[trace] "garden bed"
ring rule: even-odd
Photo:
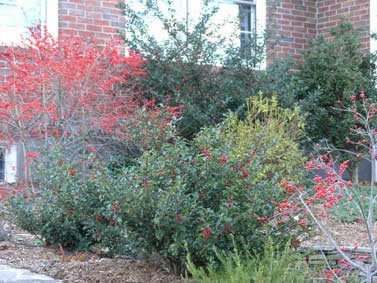
[[[60,279],[66,282],[84,283],[93,282],[144,282],[167,283],[182,282],[181,278],[170,273],[161,262],[156,261],[138,260],[134,260],[121,257],[111,258],[102,257],[96,254],[88,253],[78,254],[66,252],[66,256],[62,256],[60,248],[56,246],[49,247],[41,246],[37,238],[18,229],[14,226],[2,221],[0,225],[5,225],[7,231],[11,233],[11,238],[7,241],[0,242],[0,264],[7,264],[13,267],[27,269],[33,272],[48,275],[56,279]]]

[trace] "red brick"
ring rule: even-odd
[[[108,33],[96,33],[95,36],[96,38],[107,39],[108,39],[108,40],[113,38],[113,35]]]
[[[82,5],[78,5],[78,9],[89,12],[94,12],[98,11],[99,7],[94,6]]]
[[[81,17],[77,17],[77,22],[80,23],[89,24],[93,24],[94,20],[90,18]]]
[[[331,10],[336,9],[337,9],[341,8],[341,4],[334,4],[336,5],[331,5],[330,8]]]
[[[361,9],[360,5],[355,5],[357,6],[352,6],[350,7],[350,11],[354,11],[359,10]]]
[[[94,20],[94,25],[103,26],[101,27],[108,26],[110,25],[110,22],[106,20]]]
[[[284,25],[289,25],[290,23],[290,21],[284,20],[279,20],[278,23]]]
[[[85,12],[81,10],[76,10],[70,9],[68,12],[69,15],[72,16],[84,16],[85,14]]]
[[[70,23],[69,26],[70,29],[79,30],[83,30],[85,29],[85,25],[84,24]]]
[[[304,17],[297,16],[295,17],[294,18],[295,21],[306,22],[307,19]]]
[[[85,4],[87,6],[94,6],[101,7],[101,3],[98,1],[87,0]]]
[[[294,27],[293,27],[289,25],[284,25],[283,27],[282,25],[282,30],[285,31],[294,31]]]
[[[286,14],[283,14],[282,17],[283,19],[288,20],[295,20],[295,16]]]
[[[288,9],[293,9],[294,7],[294,5],[290,3],[283,3],[282,6],[283,8]]]
[[[76,22],[76,17],[72,16],[62,16],[59,18],[61,21]]]
[[[337,23],[336,21],[331,21],[333,22],[328,22],[324,25],[327,27],[334,27],[338,24]]]
[[[90,31],[102,32],[102,28],[101,26],[91,25],[87,25],[86,28],[89,32]]]
[[[320,12],[325,12],[329,10],[329,6],[325,6],[320,8],[317,10]]]
[[[59,8],[58,11],[59,16],[64,15],[68,15],[68,10],[66,9]]]
[[[337,14],[337,10],[331,10],[327,12],[326,11],[326,16],[332,16]]]
[[[307,39],[299,38],[295,38],[295,43],[300,43],[304,44],[307,43]]]
[[[297,26],[302,26],[305,24],[302,22],[296,21],[292,21],[292,25]]]
[[[86,17],[94,19],[102,19],[103,14],[101,13],[91,12],[87,12],[86,15]]]
[[[103,32],[111,33],[115,33],[113,34],[117,33],[117,29],[112,27],[103,27]]]
[[[294,33],[296,32],[292,33],[292,37],[293,36],[296,38],[305,38],[305,35],[302,33]]]

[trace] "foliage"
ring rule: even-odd
[[[278,102],[276,97],[272,97],[271,99],[263,98],[262,93],[258,96],[247,99],[247,107],[248,111],[245,120],[238,120],[234,115],[230,115],[224,124],[222,140],[234,145],[229,156],[241,158],[249,153],[250,149],[254,150],[262,159],[263,168],[258,174],[256,181],[260,179],[272,179],[276,173],[280,179],[299,179],[303,177],[302,165],[306,161],[298,147],[297,142],[301,140],[304,134],[304,119],[300,113],[298,105],[292,109],[285,109],[278,106]]]
[[[179,134],[190,139],[203,126],[215,124],[222,120],[223,116],[228,110],[239,111],[246,98],[255,92],[255,72],[263,60],[263,40],[251,40],[245,48],[252,51],[246,57],[245,52],[236,47],[239,43],[239,32],[233,32],[229,39],[221,32],[224,28],[224,24],[229,25],[239,19],[228,19],[226,23],[215,23],[219,11],[215,4],[205,0],[201,1],[200,13],[190,12],[188,22],[185,16],[180,17],[182,11],[176,10],[172,1],[142,1],[135,0],[133,1],[125,1],[121,6],[128,20],[125,33],[125,43],[130,49],[142,52],[143,58],[148,59],[143,66],[143,71],[148,75],[140,81],[139,88],[144,90],[143,95],[148,98],[156,97],[158,102],[168,103],[174,106],[181,105],[185,106],[182,118],[178,122]],[[157,38],[153,31],[160,25],[162,30],[159,34],[162,38]]]
[[[263,239],[268,235],[277,243],[287,241],[290,237],[306,231],[307,224],[304,218],[294,218],[301,209],[295,202],[295,188],[284,186],[283,178],[293,177],[292,172],[284,167],[268,167],[269,160],[265,158],[266,152],[258,149],[251,138],[248,144],[237,144],[234,140],[226,138],[227,125],[237,124],[235,116],[231,115],[226,121],[216,127],[205,128],[190,144],[178,137],[169,143],[163,144],[160,150],[144,152],[138,160],[139,166],[126,168],[121,182],[124,194],[121,206],[121,214],[129,235],[141,241],[146,250],[155,251],[169,262],[176,272],[181,272],[188,251],[192,256],[192,262],[201,267],[216,259],[213,247],[220,251],[230,251],[234,248],[232,234],[236,244],[256,253],[263,251]],[[254,126],[265,131],[265,140],[268,145],[274,143],[267,138],[275,139],[277,135],[270,133],[277,128],[268,125],[277,125],[276,121],[263,121]],[[297,147],[292,146],[290,151],[273,151],[276,159],[290,160],[288,155],[300,156]],[[263,100],[256,100],[256,107],[261,107],[270,102]],[[276,169],[275,174],[265,174],[264,167]],[[279,126],[287,129],[290,124],[287,120]],[[247,127],[238,121],[240,130]],[[292,163],[286,168],[294,167],[298,163]],[[253,123],[247,126],[253,128]],[[273,116],[266,116],[272,120]]]
[[[254,93],[257,94],[261,92],[267,97],[276,96],[278,100],[280,106],[284,108],[293,108],[298,102],[297,96],[299,92],[301,92],[304,87],[300,81],[298,74],[295,70],[297,69],[296,62],[290,58],[287,58],[283,60],[275,60],[267,65],[266,70],[262,72],[256,72],[255,76]]]
[[[198,268],[193,264],[189,254],[187,261],[187,269],[192,277],[188,282],[199,282],[204,283],[219,282],[230,283],[269,282],[273,283],[288,282],[295,282],[300,283],[310,278],[310,272],[304,261],[304,258],[296,252],[294,252],[287,246],[283,249],[274,247],[270,239],[265,246],[263,255],[255,258],[249,255],[242,257],[236,247],[232,252],[224,254],[216,253],[216,257],[221,263],[221,267],[211,265],[206,268]]]
[[[138,95],[132,83],[145,74],[141,67],[145,61],[137,54],[131,51],[128,57],[121,56],[118,51],[116,42],[108,42],[104,47],[99,47],[93,42],[88,43],[74,36],[56,41],[46,32],[37,29],[31,31],[31,38],[26,40],[19,46],[10,46],[0,53],[0,57],[4,62],[4,67],[10,71],[7,81],[0,85],[0,136],[3,142],[9,144],[18,143],[22,145],[24,150],[24,159],[26,164],[25,179],[31,181],[32,174],[30,169],[37,159],[39,146],[63,145],[60,149],[69,148],[73,153],[72,158],[79,155],[89,146],[100,148],[127,140],[127,131],[131,125],[125,124],[139,107],[138,100]],[[120,89],[120,84],[128,86]]]
[[[9,201],[9,207],[8,216],[24,229],[34,234],[41,235],[47,243],[58,244],[71,248],[87,249],[94,244],[107,248],[110,253],[129,250],[130,244],[119,216],[121,198],[120,185],[119,181],[124,163],[111,162],[106,165],[99,160],[100,155],[95,149],[90,147],[85,150],[76,158],[72,158],[75,153],[75,148],[61,148],[66,144],[60,145],[53,144],[47,148],[39,147],[38,163],[34,171],[34,182],[37,189],[25,186],[21,183],[14,191],[14,195]],[[133,117],[125,121],[134,127],[127,132],[130,137],[127,144],[127,148],[136,147],[139,155],[144,151],[153,150],[159,152],[163,144],[167,142],[174,137],[170,125],[179,114],[180,107],[157,107],[151,100],[142,107],[135,111]],[[128,166],[132,167],[136,165],[135,159],[128,159]],[[130,141],[138,142],[137,147],[133,145]]]
[[[320,38],[313,40],[304,57],[304,63],[299,66],[298,78],[302,84],[301,90],[298,97],[300,101],[302,109],[307,114],[306,121],[306,132],[312,143],[320,142],[323,139],[327,139],[329,144],[337,148],[360,151],[360,147],[346,143],[346,138],[349,134],[349,129],[353,124],[353,114],[343,112],[338,110],[340,104],[347,107],[352,105],[348,98],[354,93],[363,91],[371,97],[375,97],[375,78],[373,75],[374,63],[370,64],[370,59],[369,54],[360,49],[359,33],[354,29],[350,23],[345,22],[340,24],[332,30],[330,38]],[[342,160],[348,159],[352,158],[349,170],[353,170],[355,166],[352,162],[358,163],[351,155],[344,153],[339,153]],[[356,172],[353,172],[356,178]]]
[[[109,248],[111,252],[118,251],[122,245],[126,244],[124,233],[118,214],[119,210],[119,203],[116,198],[117,182],[102,165],[93,162],[94,155],[89,156],[79,164],[73,164],[68,157],[56,148],[53,151],[43,153],[48,162],[41,162],[37,169],[39,180],[37,192],[24,188],[9,199],[9,206],[8,215],[20,227],[34,234],[40,235],[47,244],[59,244],[68,248],[87,249],[94,244],[98,244],[105,248]]]
[[[134,166],[133,158],[149,150],[159,151],[163,144],[174,138],[170,125],[175,121],[183,107],[179,106],[173,107],[157,106],[154,100],[141,100],[133,83],[146,74],[140,68],[145,61],[132,51],[128,57],[120,56],[116,42],[109,42],[103,46],[96,46],[95,42],[88,43],[79,38],[66,38],[55,41],[47,32],[32,31],[31,39],[23,43],[22,47],[10,47],[0,54],[10,71],[7,81],[0,86],[1,97],[0,102],[0,136],[6,144],[18,143],[23,145],[26,183],[20,182],[9,200],[9,217],[29,232],[40,235],[48,244],[59,244],[69,248],[87,249],[95,244],[106,248],[113,252],[129,245],[123,226],[118,216],[121,197],[118,180],[122,161],[129,160],[129,166]]]

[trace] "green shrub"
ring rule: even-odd
[[[93,160],[93,156],[86,156],[80,165],[72,163],[70,159],[57,148],[49,152],[44,152],[45,160],[40,162],[36,172],[38,183],[37,189],[23,188],[21,192],[8,199],[8,216],[20,227],[27,231],[41,236],[47,244],[60,244],[64,247],[74,249],[87,249],[94,244],[107,248],[112,252],[120,248],[120,245],[125,243],[124,231],[118,215],[119,209],[119,204],[116,199],[117,183],[108,170]]]
[[[217,258],[221,264],[219,268],[217,265],[210,264],[206,269],[202,268],[198,268],[193,264],[189,254],[187,260],[187,269],[191,276],[186,278],[188,282],[213,283],[219,282],[228,283],[242,283],[259,282],[278,283],[282,282],[299,283],[303,283],[311,277],[311,273],[305,262],[304,257],[293,251],[287,246],[283,249],[274,247],[271,241],[267,241],[263,255],[258,257],[244,256],[240,255],[239,251],[235,248],[233,252],[222,254],[216,253]]]
[[[192,20],[180,19],[170,0],[160,1],[146,1],[143,7],[138,11],[127,1],[121,5],[127,18],[125,45],[132,50],[140,51],[147,60],[143,67],[147,75],[140,82],[140,89],[144,89],[143,96],[148,98],[156,97],[157,102],[169,103],[169,105],[184,105],[183,117],[177,122],[179,133],[186,138],[191,138],[204,126],[213,125],[221,121],[227,110],[240,111],[246,98],[255,93],[255,74],[264,58],[264,40],[250,40],[250,46],[244,47],[255,51],[245,57],[243,52],[224,38],[222,23],[214,24],[213,20],[218,10],[206,0],[200,1],[202,5],[201,13],[196,15],[198,19]],[[160,40],[146,28],[154,19],[162,26],[166,36],[166,40]],[[157,2],[163,2],[169,7],[164,14],[158,7]],[[227,19],[232,22],[238,19]]]
[[[204,266],[216,258],[213,248],[222,251],[231,251],[233,246],[232,234],[236,245],[257,253],[263,251],[263,240],[268,233],[274,242],[283,242],[306,230],[292,217],[299,211],[299,207],[295,207],[295,191],[289,191],[279,185],[284,178],[294,179],[299,170],[295,167],[303,159],[297,148],[292,146],[289,151],[275,150],[274,163],[269,164],[273,159],[265,159],[267,147],[260,151],[253,142],[255,138],[246,143],[238,144],[236,135],[231,140],[227,126],[235,123],[236,117],[232,115],[220,126],[203,129],[191,144],[177,137],[172,143],[163,144],[161,150],[145,152],[138,160],[139,165],[125,169],[122,181],[124,195],[121,208],[121,214],[129,235],[142,242],[144,247],[150,251],[155,251],[170,262],[175,271],[180,272],[185,260],[187,249],[195,265]],[[275,127],[269,127],[267,122],[261,122],[258,127],[265,132],[264,140],[268,146],[275,143],[267,140],[278,137],[269,131],[276,131]],[[279,160],[283,160],[281,164],[289,162],[290,154],[302,158],[288,165],[289,170],[284,166],[278,166]],[[289,212],[282,213],[280,203],[289,204]],[[256,107],[269,105],[268,101],[262,100]],[[279,126],[288,129],[291,124],[287,121]],[[265,166],[277,172],[264,171]],[[246,126],[239,121],[241,131]],[[293,118],[291,123],[297,123]],[[246,127],[253,127],[253,123]]]
[[[351,106],[351,94],[358,94],[363,90],[370,99],[376,96],[375,87],[376,83],[374,62],[371,63],[369,54],[360,48],[360,32],[353,28],[351,23],[344,22],[331,30],[331,37],[327,38],[320,37],[312,42],[304,56],[304,63],[299,66],[298,78],[302,85],[298,97],[302,111],[306,113],[306,132],[310,140],[310,146],[324,139],[328,141],[331,146],[348,151],[357,152],[364,149],[355,143],[347,143],[346,137],[350,135],[349,129],[354,125],[353,113],[338,110],[339,108]],[[355,180],[358,175],[354,169],[358,161],[346,152],[339,152],[342,160],[350,159],[351,161],[349,169]]]
[[[258,97],[252,97],[247,100],[248,111],[245,120],[238,119],[234,114],[230,114],[223,125],[220,129],[220,133],[221,143],[230,143],[231,147],[230,156],[237,158],[242,158],[251,153],[250,150],[255,151],[263,164],[256,180],[263,179],[271,179],[275,177],[280,181],[284,179],[295,181],[302,180],[304,173],[302,169],[305,159],[297,144],[304,136],[304,120],[297,105],[292,109],[285,109],[278,106],[278,102],[276,97],[269,98],[263,98],[261,93]],[[199,134],[198,140],[200,140]]]
[[[137,159],[143,152],[152,150],[157,153],[161,150],[162,146],[174,138],[174,133],[171,126],[179,114],[181,107],[172,107],[156,106],[153,100],[144,102],[143,107],[134,112],[127,120],[121,121],[122,129],[127,129],[127,137],[120,135],[109,141],[98,132],[90,133],[97,139],[102,141],[101,146],[96,148],[92,143],[88,144],[85,136],[81,137],[79,146],[77,138],[66,137],[57,140],[49,139],[50,145],[46,151],[40,142],[38,148],[38,164],[33,173],[34,188],[25,187],[21,186],[15,190],[15,195],[8,199],[8,217],[22,228],[34,234],[40,235],[47,244],[60,244],[65,247],[75,249],[87,249],[93,246],[106,249],[111,254],[117,252],[131,252],[132,245],[129,241],[120,216],[120,208],[122,199],[121,182],[123,167],[132,170],[138,165]]]

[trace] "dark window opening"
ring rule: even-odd
[[[1,149],[0,152],[0,181],[4,181],[5,179],[5,153],[4,149]]]

